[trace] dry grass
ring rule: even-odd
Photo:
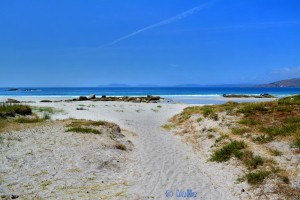
[[[83,133],[90,133],[97,134],[101,134],[101,132],[99,130],[90,128],[78,127],[74,127],[67,129],[66,132],[70,132]]]
[[[125,145],[118,142],[117,144],[116,142],[116,146],[115,144],[116,149],[123,150],[121,151],[126,151],[127,149],[127,147]]]
[[[83,120],[73,120],[66,126],[70,127],[74,127],[87,126],[104,126],[110,128],[118,128],[116,129],[120,130],[120,127],[116,124],[110,122],[104,121],[99,121]]]
[[[16,115],[20,115],[24,116],[27,115],[31,115],[32,113],[32,111],[30,107],[26,105],[21,105],[9,104],[3,103],[1,104],[0,105],[0,118],[15,117]]]

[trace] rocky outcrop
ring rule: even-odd
[[[163,101],[164,99],[158,96],[153,96],[149,95],[146,97],[131,97],[127,96],[121,97],[108,97],[104,95],[102,97],[98,98],[97,99],[96,95],[92,94],[87,97],[85,96],[81,96],[78,98],[66,100],[64,100],[68,102],[77,101],[111,101],[126,102],[143,103],[157,103]]]
[[[89,99],[85,96],[80,96],[78,100],[79,101],[85,101]]]
[[[16,88],[11,88],[9,89],[4,90],[6,91],[18,91],[18,89]]]
[[[46,103],[51,103],[53,101],[49,100],[42,100],[39,102]]]
[[[7,103],[22,103],[20,101],[13,99],[8,98],[6,102]]]

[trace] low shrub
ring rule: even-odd
[[[220,162],[224,162],[229,160],[232,156],[239,157],[240,157],[241,153],[241,151],[240,150],[245,148],[246,145],[245,144],[243,141],[232,141],[232,142],[226,145],[220,149],[216,150],[213,155],[212,155],[210,160],[213,161]]]
[[[261,184],[264,180],[265,178],[269,176],[270,172],[269,172],[262,170],[263,171],[251,172],[246,174],[246,177],[247,181],[250,185],[254,185]]]

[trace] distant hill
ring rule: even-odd
[[[253,87],[256,85],[250,84],[227,84],[213,85],[209,85],[193,84],[180,84],[182,85],[177,85],[173,87]]]
[[[270,88],[300,88],[300,78],[293,78],[295,79],[291,79],[283,80],[266,84],[254,85],[256,84],[225,84],[213,85],[193,84],[183,84],[171,86],[162,86],[164,87],[221,87],[219,88],[226,87],[246,88],[251,87]],[[163,87],[161,86],[152,84],[147,84],[133,85],[117,83],[112,83],[114,84],[100,85],[97,87]]]
[[[258,85],[257,87],[275,88],[300,88],[300,78],[293,78],[295,79],[291,79],[283,80],[267,84]]]
[[[125,84],[114,83],[114,84],[100,85],[97,87],[133,87],[131,85]]]
[[[162,86],[151,84],[140,84],[138,85],[134,86],[136,87],[160,87]]]

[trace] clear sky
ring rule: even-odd
[[[188,0],[54,0],[49,1],[31,0],[2,0],[0,6],[0,87],[35,86],[94,86],[113,83],[170,85],[187,84],[263,83],[288,78],[300,77],[300,0]]]

